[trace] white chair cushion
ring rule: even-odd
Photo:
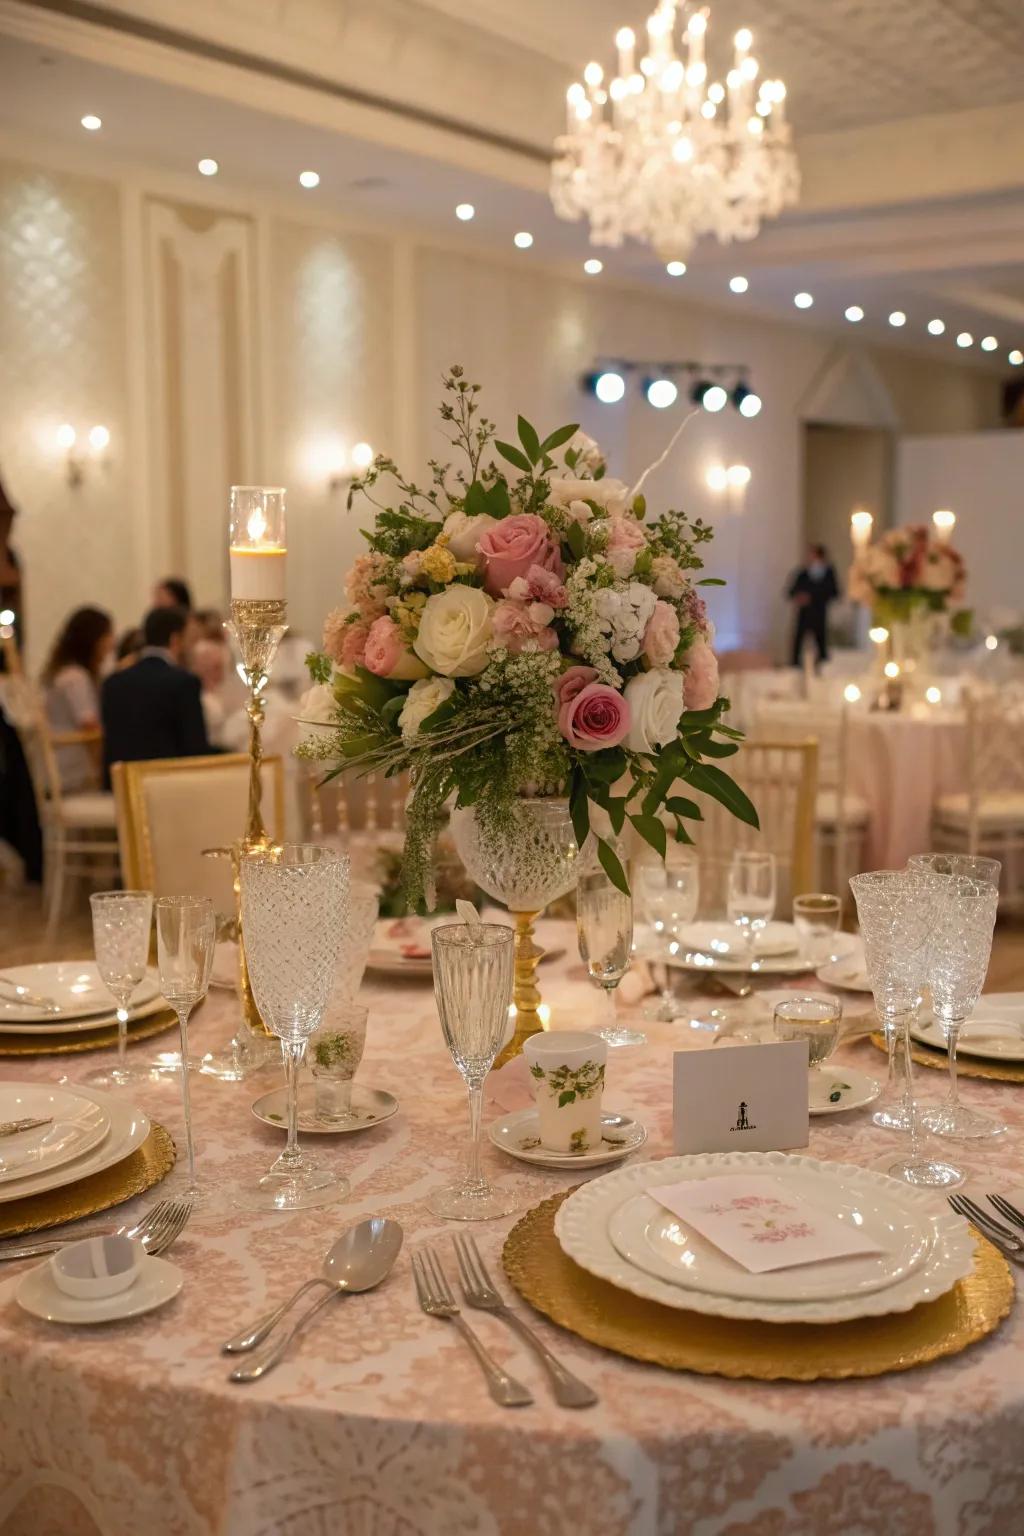
[[[868,802],[862,797],[848,792],[843,799],[843,824],[847,826],[865,827],[870,817],[870,808]],[[825,789],[819,790],[816,801],[816,821],[819,826],[834,826],[838,820],[838,795],[835,789]]]
[[[61,820],[65,825],[80,828],[94,827],[114,829],[116,824],[114,798],[112,794],[96,791],[61,796]]]
[[[979,822],[987,828],[1001,828],[1024,827],[1024,793],[1008,791],[982,796],[979,805]],[[969,819],[969,796],[965,793],[941,796],[936,802],[935,814],[938,821],[954,825],[966,825]]]
[[[234,909],[232,861],[205,857],[203,849],[227,846],[243,837],[247,818],[249,778],[249,763],[225,763],[214,756],[202,765],[184,770],[145,774],[141,781],[152,863],[154,892],[158,895],[196,894],[209,897],[219,913],[231,913]],[[263,812],[271,836],[280,836],[275,813],[275,765],[265,763],[262,770]]]

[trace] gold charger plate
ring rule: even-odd
[[[173,1168],[177,1156],[175,1144],[166,1129],[157,1122],[152,1122],[150,1134],[138,1149],[120,1162],[74,1183],[0,1205],[0,1237],[11,1237],[35,1232],[106,1210],[154,1186]]]
[[[1005,1082],[1024,1083],[1024,1063],[1002,1062],[970,1056],[966,1057],[958,1053],[956,1066],[958,1077],[963,1076]],[[914,1063],[948,1072],[948,1057],[945,1051],[911,1039],[911,1055]],[[884,1052],[888,1052],[884,1036],[880,1031],[870,1034],[871,1043]]]
[[[0,1056],[41,1055],[66,1054],[108,1048],[117,1044],[117,1023],[92,1031],[84,1031],[70,1035],[3,1034],[0,1038]],[[171,1008],[148,1016],[136,1025],[128,1024],[128,1044],[145,1039],[174,1027],[177,1023],[177,1017]]]
[[[1014,1281],[1003,1255],[975,1233],[975,1271],[942,1297],[905,1313],[836,1324],[780,1324],[739,1321],[672,1309],[625,1292],[583,1270],[562,1251],[554,1232],[555,1213],[570,1191],[564,1191],[529,1211],[510,1231],[503,1250],[504,1267],[511,1283],[531,1305],[561,1326],[592,1343],[634,1359],[673,1369],[733,1378],[806,1381],[874,1376],[908,1369],[960,1351],[993,1331],[1010,1310],[1014,1294]]]

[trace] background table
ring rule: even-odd
[[[963,715],[936,709],[924,716],[883,712],[850,713],[848,744],[848,783],[850,791],[864,798],[870,807],[864,868],[902,868],[910,854],[930,850],[932,809],[938,796],[965,791],[967,775],[967,732]]]
[[[10,1294],[23,1265],[0,1271],[0,1533],[4,1536],[472,1536],[555,1536],[574,1530],[621,1536],[970,1536],[1020,1531],[1024,1504],[1024,1322],[1017,1308],[992,1339],[945,1363],[863,1382],[771,1385],[671,1373],[606,1354],[536,1318],[539,1332],[602,1396],[598,1408],[573,1414],[556,1408],[534,1363],[497,1319],[472,1318],[492,1350],[535,1389],[536,1406],[511,1412],[493,1406],[465,1344],[445,1325],[422,1316],[415,1302],[408,1255],[423,1239],[438,1239],[449,1266],[451,1227],[428,1215],[426,1196],[453,1174],[467,1121],[464,1093],[440,1037],[429,986],[364,986],[372,1013],[362,1082],[391,1089],[402,1101],[399,1115],[362,1136],[306,1139],[306,1146],[351,1177],[353,1193],[343,1204],[288,1216],[198,1213],[171,1255],[187,1276],[179,1298],[149,1317],[87,1330],[46,1325],[19,1311]],[[319,1268],[320,1257],[343,1226],[377,1212],[402,1222],[407,1244],[392,1276],[377,1292],[329,1307],[265,1382],[230,1386],[219,1343]],[[269,1163],[282,1138],[250,1116],[249,1103],[274,1080],[268,1073],[245,1085],[193,1079],[200,1169],[227,1205],[233,1185]],[[651,1133],[642,1157],[671,1154],[671,1054],[685,1026],[647,1025],[649,1045],[611,1053],[606,1103],[640,1113]],[[966,1160],[1007,1193],[1024,1186],[1024,1089],[964,1080],[964,1100],[1010,1118],[1017,1132],[1007,1147],[968,1149]],[[868,1164],[896,1145],[859,1113],[812,1122],[812,1153]],[[554,1023],[583,1026],[596,1004],[580,968],[565,961],[541,970]],[[515,1191],[523,1211],[574,1180],[512,1161],[488,1147],[489,1172]],[[212,994],[192,1030],[197,1054],[226,1039],[237,1014],[233,996]],[[92,1056],[4,1062],[5,1076],[43,1080],[93,1064]],[[141,1094],[149,1110],[181,1137],[179,1087],[172,1081]],[[511,1218],[475,1229],[494,1271]],[[885,1059],[866,1042],[848,1048],[848,1059],[881,1073]],[[183,1182],[180,1168],[157,1190],[120,1210],[126,1215]],[[922,1072],[921,1089],[932,1100],[945,1090],[940,1073]]]

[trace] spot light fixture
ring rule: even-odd
[[[760,396],[742,380],[734,388],[731,395],[732,403],[742,416],[748,419],[752,419],[760,413],[763,403]]]
[[[716,413],[722,410],[728,402],[729,396],[723,386],[709,379],[700,378],[694,383],[691,393],[691,398],[695,404],[712,413]]]
[[[678,396],[678,387],[672,379],[665,377],[649,377],[644,382],[644,390],[648,403],[658,409],[664,409],[674,404]]]

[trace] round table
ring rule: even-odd
[[[1020,1530],[1024,1497],[1024,1320],[1016,1308],[994,1337],[947,1362],[863,1382],[772,1385],[671,1373],[605,1353],[533,1316],[539,1334],[601,1395],[599,1407],[575,1413],[556,1408],[534,1363],[500,1321],[475,1314],[473,1322],[498,1357],[535,1389],[535,1406],[510,1412],[493,1405],[466,1345],[445,1324],[422,1315],[414,1297],[409,1256],[424,1239],[437,1240],[451,1272],[451,1228],[427,1213],[426,1196],[453,1173],[467,1123],[465,1096],[441,1038],[429,985],[365,983],[371,1025],[361,1081],[393,1090],[402,1102],[398,1116],[362,1135],[315,1141],[317,1154],[349,1175],[354,1190],[345,1203],[284,1217],[231,1210],[231,1189],[279,1150],[280,1135],[251,1116],[250,1102],[274,1080],[270,1071],[243,1085],[193,1079],[200,1168],[223,1207],[196,1215],[171,1254],[187,1277],[179,1298],[147,1317],[88,1330],[46,1325],[20,1311],[11,1294],[24,1265],[5,1268],[0,1300],[0,1527],[1,1536],[342,1536],[554,1536],[577,1528],[617,1536],[930,1536]],[[229,1385],[220,1343],[318,1269],[321,1256],[341,1228],[371,1213],[388,1213],[406,1228],[406,1248],[381,1289],[328,1307],[269,1377],[249,1386]],[[670,1155],[672,1051],[683,1043],[681,1026],[648,1025],[648,1046],[611,1053],[606,1104],[639,1112],[651,1134],[642,1157]],[[1024,1188],[1024,1090],[970,1080],[963,1083],[964,1100],[1010,1118],[1018,1134],[1006,1148],[970,1151],[987,1187]],[[812,1122],[811,1152],[868,1164],[895,1145],[860,1113]],[[581,968],[569,958],[541,970],[554,1021],[580,1027],[596,1009]],[[574,1180],[506,1159],[488,1146],[490,1173],[515,1191],[523,1211]],[[195,1052],[223,1043],[237,1019],[234,996],[216,992],[194,1021]],[[5,1061],[5,1076],[45,1081],[93,1062],[93,1056]],[[179,1087],[171,1080],[138,1095],[180,1139]],[[511,1217],[475,1232],[495,1274]],[[864,1041],[846,1048],[848,1058],[881,1073],[883,1056]],[[182,1183],[181,1166],[161,1186],[120,1210],[129,1215]],[[939,1072],[922,1072],[922,1094],[935,1100],[946,1086]],[[160,1047],[151,1040],[133,1048],[142,1057]]]
[[[848,789],[868,802],[870,810],[864,868],[902,868],[911,853],[930,851],[933,806],[939,796],[965,791],[967,775],[967,738],[965,718],[961,713],[925,706],[927,713],[874,712],[850,713],[848,744]]]

